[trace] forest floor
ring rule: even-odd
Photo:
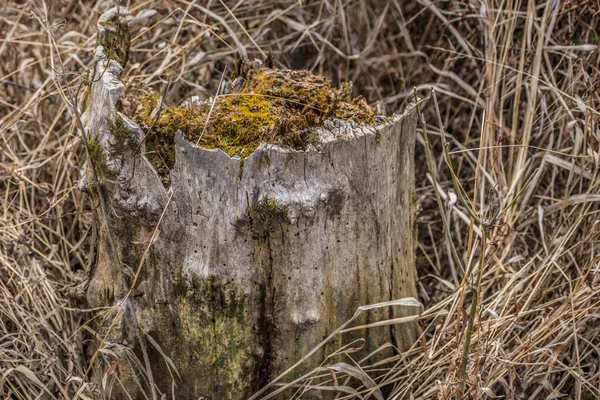
[[[436,93],[424,107],[416,153],[416,177],[419,205],[417,258],[419,297],[426,307],[420,319],[423,335],[411,350],[378,365],[358,364],[353,377],[365,384],[356,394],[339,384],[340,398],[377,396],[378,387],[399,399],[462,398],[600,398],[600,48],[600,2],[594,0],[530,2],[510,1],[400,1],[334,0],[226,1],[148,0],[124,2],[131,14],[131,49],[123,80],[152,87],[168,106],[178,106],[178,99],[214,96],[223,76],[229,76],[237,53],[264,60],[272,53],[276,67],[308,70],[328,77],[336,87],[351,80],[353,95],[393,112],[401,111],[416,93],[422,98]],[[76,187],[85,154],[72,113],[73,94],[81,103],[96,41],[96,23],[100,14],[116,4],[114,0],[99,0],[94,2],[22,0],[0,4],[0,395],[15,398],[99,398],[105,388],[92,384],[87,376],[92,363],[104,363],[106,383],[114,378],[115,357],[109,343],[101,344],[99,357],[91,361],[85,347],[95,339],[89,323],[101,312],[80,307],[91,258],[89,244],[93,230],[91,203]],[[338,372],[337,382],[345,382],[345,372]]]

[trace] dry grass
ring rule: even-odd
[[[131,58],[123,79],[155,87],[168,106],[194,94],[205,98],[215,93],[226,65],[233,65],[236,50],[254,57],[272,51],[279,66],[310,69],[338,82],[353,80],[355,92],[373,103],[381,99],[394,112],[413,96],[413,86],[424,97],[435,87],[439,108],[430,100],[424,107],[433,165],[418,171],[417,188],[421,201],[418,255],[420,296],[427,308],[420,317],[422,338],[410,351],[372,366],[368,360],[353,360],[349,349],[340,349],[341,361],[287,386],[289,396],[301,397],[317,384],[339,392],[339,398],[411,398],[492,397],[593,399],[600,397],[600,266],[599,259],[600,66],[600,5],[597,0],[531,2],[507,1],[391,1],[341,0],[261,2],[257,0],[192,2],[148,0],[128,3],[133,16]],[[77,90],[83,85],[82,73],[90,65],[95,39],[95,23],[100,13],[115,2],[33,1],[3,2],[0,17],[0,181],[2,185],[0,243],[0,396],[16,398],[98,398],[106,388],[92,385],[86,375],[88,351],[83,329],[93,314],[80,308],[79,298],[90,261],[89,239],[91,220],[89,205],[75,187],[83,152],[68,105],[57,84]],[[33,14],[48,23],[57,46],[49,46],[49,36]],[[62,57],[66,70],[53,70],[50,55]],[[107,361],[106,382],[112,377],[110,349],[104,348]],[[425,161],[424,140],[417,149],[419,159]],[[483,223],[492,216],[500,217],[494,227]],[[276,382],[263,395],[285,387]],[[445,163],[444,148],[455,173]],[[443,203],[438,208],[435,187]]]

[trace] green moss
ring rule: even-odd
[[[96,138],[92,137],[92,138],[88,140],[88,148],[89,156],[93,162],[95,168],[98,175],[103,176],[108,174],[108,168],[106,164],[106,155],[101,147],[97,144]]]
[[[115,20],[105,21],[104,24],[105,29],[103,38],[101,44],[104,48],[104,52],[108,59],[113,59],[118,62],[121,66],[125,66],[127,62],[129,54],[129,45],[130,37],[127,23],[122,22]]]
[[[150,136],[165,138],[164,141],[171,141],[178,130],[182,131],[187,140],[209,149],[220,148],[231,156],[237,155],[243,157],[250,155],[261,142],[276,144],[301,150],[312,144],[318,144],[318,138],[311,128],[322,125],[325,120],[336,118],[353,121],[360,124],[372,124],[374,112],[363,98],[350,99],[351,85],[345,85],[338,89],[332,87],[330,82],[322,76],[314,75],[307,71],[298,71],[261,68],[248,71],[244,83],[237,92],[218,96],[214,104],[203,104],[194,108],[184,107],[164,107],[155,122],[151,115],[157,104],[157,95],[151,92],[140,96],[137,102],[135,121],[151,129]]]
[[[211,149],[220,148],[232,155],[248,156],[267,136],[271,128],[277,120],[277,115],[270,102],[259,96],[246,95],[226,98],[220,102],[218,110],[210,115],[210,123],[205,131],[206,121],[210,110],[199,112],[199,110],[183,107],[165,108],[157,121],[156,128],[152,131],[154,136],[158,135],[172,139],[180,129],[188,140],[195,143],[199,142],[202,147]],[[148,121],[148,117],[144,118]]]
[[[249,214],[251,219],[253,230],[259,236],[265,236],[285,223],[289,223],[288,211],[288,207],[280,205],[276,200],[264,195],[264,197],[252,207]]]
[[[91,180],[88,185],[89,193],[92,197],[96,197],[98,194],[97,188],[94,181],[92,180]]]
[[[123,118],[118,115],[112,120],[107,120],[108,128],[114,139],[110,145],[111,156],[115,157],[122,156],[125,151],[130,150],[135,150],[136,145],[131,139],[131,133],[128,127],[127,127]]]
[[[88,186],[89,193],[92,197],[97,199],[100,194],[101,194],[106,198],[108,191],[106,186],[104,183],[100,182],[100,191],[98,191],[98,189],[93,179],[91,179]]]
[[[136,107],[134,117],[136,122],[141,124],[147,127],[151,127],[155,121],[152,117],[152,111],[157,107],[158,103],[158,95],[151,91],[144,93],[138,97],[135,107]]]
[[[164,133],[158,126],[158,119],[153,115],[153,111],[158,107],[159,96],[148,88],[140,87],[127,88],[129,89],[125,94],[128,106],[125,112],[133,110],[132,115],[133,120],[145,129],[146,136],[145,141],[146,153],[144,154],[157,172],[164,186],[168,187],[170,183],[170,170],[173,166],[175,162],[174,145],[174,135],[177,130],[170,132],[167,129]]]
[[[245,307],[243,290],[232,285],[225,284],[216,278],[204,278],[196,277],[189,279],[180,275],[173,284],[176,297],[177,312],[174,314],[176,319],[174,327],[178,334],[174,351],[181,354],[175,358],[182,363],[177,367],[184,376],[193,371],[207,371],[205,367],[198,370],[198,366],[210,365],[217,374],[211,372],[204,376],[198,376],[195,393],[216,396],[215,398],[227,398],[227,388],[235,387],[239,380],[252,369],[253,351],[247,344],[250,339],[245,319]],[[203,393],[203,389],[223,387],[223,393]]]

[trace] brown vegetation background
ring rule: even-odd
[[[600,3],[596,0],[530,2],[518,1],[381,1],[355,0],[219,1],[149,0],[120,2],[132,12],[130,58],[122,79],[147,84],[164,94],[164,104],[175,105],[193,94],[205,98],[214,95],[221,77],[231,75],[236,51],[257,59],[272,53],[278,67],[310,70],[327,76],[335,85],[352,80],[354,95],[363,95],[371,105],[381,100],[389,113],[401,111],[416,91],[423,98],[435,89],[439,107],[431,100],[423,107],[435,165],[426,168],[424,140],[417,145],[417,192],[421,206],[417,255],[420,297],[426,306],[420,321],[424,333],[412,350],[378,365],[352,360],[351,351],[343,356],[358,370],[346,387],[347,370],[335,372],[341,398],[377,395],[372,383],[406,399],[450,398],[461,391],[464,398],[558,398],[591,399],[600,397],[600,268],[599,177],[600,147]],[[4,1],[0,6],[0,342],[0,396],[16,398],[99,398],[118,382],[116,344],[99,342],[90,323],[102,319],[103,310],[87,310],[82,302],[87,274],[93,260],[91,203],[75,186],[85,153],[77,132],[67,87],[82,96],[85,71],[91,66],[98,15],[117,4],[113,1]],[[486,244],[475,324],[464,378],[459,371],[482,246],[481,231],[467,210],[451,193],[458,182],[475,214],[503,211]],[[99,351],[94,367],[103,370],[104,384],[92,384],[88,378],[91,348]],[[468,273],[466,281],[451,254],[453,246]],[[309,391],[305,381],[289,395],[299,397]],[[443,217],[436,202],[434,180],[443,199]],[[444,161],[444,147],[453,165],[453,175]],[[335,386],[329,374],[321,384]],[[445,235],[442,218],[446,218],[449,235]],[[444,142],[439,127],[445,126]]]

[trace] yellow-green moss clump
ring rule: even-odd
[[[326,78],[304,71],[298,71],[262,68],[249,71],[244,80],[238,78],[236,91],[218,96],[211,112],[211,103],[192,107],[163,107],[159,117],[151,115],[158,102],[158,96],[151,92],[139,97],[134,118],[138,123],[151,129],[148,144],[158,144],[161,149],[167,149],[178,129],[182,131],[186,139],[205,148],[220,148],[231,156],[245,157],[251,154],[261,142],[277,144],[303,150],[310,144],[316,144],[318,139],[311,127],[320,126],[326,119],[337,118],[353,121],[360,124],[373,124],[374,111],[361,96],[350,101],[349,84],[336,90]]]
[[[89,158],[93,161],[93,165],[96,170],[96,173],[101,176],[104,176],[108,174],[108,168],[106,164],[107,160],[106,155],[103,150],[101,146],[97,143],[96,138],[93,137],[88,140],[88,146]]]

